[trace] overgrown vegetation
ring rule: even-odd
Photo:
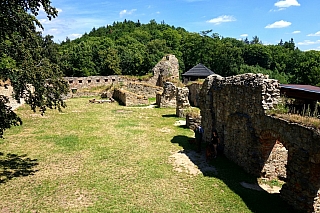
[[[302,110],[294,109],[289,109],[288,103],[294,102],[291,98],[281,97],[280,102],[272,109],[267,111],[267,114],[279,117],[292,122],[297,123],[304,125],[309,126],[320,129],[320,124],[319,107],[319,103],[317,103],[314,110],[310,110],[310,105],[303,105]]]
[[[270,194],[266,192],[256,191],[242,187],[239,182],[257,183],[257,179],[244,172],[241,168],[220,155],[212,164],[217,170],[217,174],[207,173],[196,176],[174,170],[173,162],[169,156],[184,149],[195,149],[187,141],[195,135],[187,128],[173,125],[182,118],[175,117],[175,109],[163,108],[127,108],[116,103],[94,104],[88,104],[88,98],[67,99],[68,107],[61,112],[55,111],[49,111],[43,116],[34,113],[26,106],[19,108],[17,112],[24,121],[24,125],[11,128],[4,135],[6,139],[0,141],[0,210],[6,212],[122,212],[239,212],[243,213],[256,212],[266,213],[273,212],[289,213],[294,212],[277,194]]]
[[[200,109],[196,107],[190,107],[186,109],[185,112],[186,115],[192,118],[199,118],[200,116]]]

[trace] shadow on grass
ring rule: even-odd
[[[271,194],[264,190],[258,191],[251,189],[245,188],[239,183],[243,182],[257,185],[257,178],[247,173],[239,166],[234,163],[228,159],[222,154],[218,155],[219,156],[208,164],[214,167],[216,172],[208,172],[207,168],[202,166],[205,162],[205,146],[206,145],[202,144],[202,152],[195,155],[196,145],[190,142],[193,138],[181,135],[173,137],[171,141],[173,143],[177,143],[183,147],[184,151],[180,151],[185,153],[194,164],[197,165],[200,170],[204,176],[213,177],[221,179],[233,192],[240,196],[245,203],[252,212],[265,213],[271,213],[269,212],[278,213],[296,213],[300,212],[295,210],[284,201],[283,201],[278,193]],[[198,160],[199,158],[203,159],[202,162]]]
[[[26,158],[26,155],[18,155],[9,153],[7,154],[0,152],[0,184],[8,181],[15,177],[18,177],[32,175],[36,172],[39,171],[34,169],[34,167],[38,165],[37,160],[38,159],[34,159]]]
[[[180,125],[177,127],[184,129],[191,129],[186,125]]]
[[[168,114],[166,115],[162,115],[162,117],[177,117],[176,114]]]

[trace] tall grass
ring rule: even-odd
[[[18,109],[18,114],[24,119],[24,125],[12,128],[5,133],[5,139],[0,141],[0,212],[294,212],[277,195],[243,188],[239,182],[256,183],[256,179],[222,156],[211,164],[218,170],[217,174],[205,174],[194,176],[174,170],[170,156],[180,150],[193,148],[188,142],[189,138],[193,137],[193,132],[183,126],[173,125],[182,118],[175,117],[175,109],[151,108],[127,108],[116,103],[88,104],[89,97],[67,100],[67,107],[63,112],[49,111],[43,116],[34,113],[25,106]]]
[[[313,111],[310,106],[311,105],[303,105],[303,106],[302,110],[294,109],[296,108],[290,109],[289,108],[286,104],[287,101],[292,101],[287,98],[283,97],[282,97],[277,105],[272,109],[267,111],[267,114],[279,117],[288,120],[292,122],[298,123],[302,125],[308,126],[320,129],[320,116],[318,108],[319,108],[319,104],[318,102]]]

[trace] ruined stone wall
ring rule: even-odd
[[[20,98],[19,101],[15,100],[13,96],[14,95],[14,91],[12,86],[8,84],[0,84],[0,95],[1,95],[5,96],[9,98],[9,103],[7,105],[11,107],[12,107],[13,111],[14,110],[21,105],[25,103],[25,102],[24,98]]]
[[[123,77],[116,75],[112,75],[110,76],[99,76],[79,77],[64,77],[64,78],[68,83],[70,87],[70,89],[74,88],[78,89],[87,88],[93,87],[106,85],[114,83],[114,84],[122,82],[125,80]]]
[[[177,58],[173,55],[170,54],[163,57],[160,62],[159,61],[153,69],[152,68],[153,73],[153,77],[146,83],[162,87],[166,81],[170,81],[179,80],[179,63]]]
[[[158,94],[157,99],[157,103],[158,107],[171,107],[176,108],[176,96],[177,92],[176,87],[172,82],[165,82],[164,86],[163,87],[163,92],[160,96],[160,98]]]
[[[148,105],[149,103],[148,98],[144,96],[138,95],[126,90],[122,89],[115,89],[113,93],[113,98],[119,102],[119,103],[124,105],[125,106],[131,106]]]
[[[156,97],[156,94],[164,92],[162,87],[154,86],[149,84],[133,82],[128,82],[126,86],[127,90],[129,90],[129,91],[137,94],[138,95],[144,96],[149,98],[153,98]]]
[[[189,90],[189,94],[188,98],[189,98],[190,105],[194,107],[198,107],[199,106],[198,101],[199,103],[199,95],[202,85],[202,83],[195,82],[186,86]]]
[[[13,87],[8,85],[4,86],[0,86],[0,94],[8,97],[12,97],[13,93]]]
[[[218,75],[212,75],[208,77],[203,84],[200,94],[199,104],[201,111],[201,124],[204,129],[204,140],[209,141],[211,137],[211,133],[213,129],[217,129],[221,140],[224,145],[224,152],[227,157],[242,167],[249,173],[259,177],[285,179],[285,183],[282,188],[280,194],[283,199],[296,208],[308,212],[320,212],[320,203],[318,195],[320,184],[320,138],[318,130],[306,127],[267,115],[266,110],[271,109],[278,103],[280,95],[279,84],[276,80],[270,79],[266,76],[261,74],[244,74],[225,78]]]
[[[187,87],[183,87],[183,88],[178,87],[176,90],[176,116],[179,117],[186,117],[186,113],[185,112],[190,106],[189,100],[188,97],[189,93],[189,89]]]

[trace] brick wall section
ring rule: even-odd
[[[211,75],[205,80],[199,95],[199,104],[201,111],[201,124],[205,131],[204,136],[204,141],[209,141],[213,128],[217,129],[220,137],[225,146],[224,152],[227,157],[242,167],[249,173],[258,177],[275,178],[286,178],[286,182],[283,186],[280,193],[281,197],[291,205],[306,212],[320,212],[320,204],[318,193],[320,186],[320,135],[319,130],[306,127],[270,116],[266,115],[265,111],[272,108],[278,102],[280,95],[278,82],[261,74],[245,74],[225,78],[217,75]]]

